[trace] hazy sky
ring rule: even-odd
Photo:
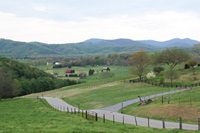
[[[152,39],[159,40],[165,40],[177,37],[182,38],[190,38],[200,40],[200,0],[0,0],[0,38],[6,38],[21,41],[38,41],[50,43],[58,43],[77,42],[92,38],[102,38],[107,39],[124,38],[128,38],[136,40]]]

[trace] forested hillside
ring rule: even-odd
[[[53,76],[44,72],[40,70],[12,60],[6,58],[0,57],[0,98],[7,98],[22,95],[49,90],[62,87],[64,86],[76,84],[76,81],[64,80],[54,78]]]
[[[142,49],[146,51],[154,51],[166,48],[175,47],[179,47],[186,48],[191,47],[195,44],[199,43],[198,41],[186,38],[187,39],[183,39],[175,38],[177,39],[173,39],[166,41],[161,42],[152,40],[139,40],[137,41],[129,39],[116,39],[112,40],[98,39],[91,39],[81,42],[77,43],[55,44],[48,44],[37,42],[29,42],[31,43],[15,41],[3,39],[0,39],[0,55],[17,58],[34,57],[61,57],[68,56],[72,57],[77,56],[100,55],[106,55],[114,53],[131,53]]]

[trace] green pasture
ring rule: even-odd
[[[154,129],[141,127],[137,127],[132,125],[124,125],[120,123],[115,123],[114,125],[111,121],[107,121],[104,124],[101,119],[97,122],[91,120],[87,120],[79,115],[65,113],[57,111],[53,109],[46,103],[40,100],[34,99],[18,98],[20,99],[0,100],[0,133],[57,133],[112,133],[134,133],[132,132],[141,133],[175,133],[173,132],[180,133],[190,133],[190,131],[171,130],[161,129]]]

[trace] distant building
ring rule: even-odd
[[[110,71],[110,68],[108,67],[102,67],[104,68],[100,71],[104,72],[102,71],[108,71],[106,72]]]
[[[57,62],[52,63],[55,65],[61,65],[61,63],[56,61]]]

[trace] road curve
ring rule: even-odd
[[[163,121],[159,120],[143,118],[119,113],[116,111],[119,111],[122,107],[122,103],[120,103],[118,104],[104,108],[98,109],[87,110],[88,113],[92,115],[95,115],[97,112],[98,117],[103,118],[104,115],[106,120],[111,120],[112,122],[113,118],[116,122],[126,123],[124,124],[130,124],[148,127],[155,128],[163,128]],[[46,100],[52,107],[60,111],[71,112],[75,112],[81,111],[86,112],[86,110],[81,110],[67,103],[61,99],[57,98],[49,97],[41,97],[41,98]],[[166,121],[164,122],[165,128],[172,129],[178,129],[180,128],[180,124],[176,122],[172,122]],[[177,93],[185,90],[175,90],[177,91],[172,91],[156,94],[148,96],[146,97],[153,98],[154,98],[165,95]],[[189,130],[198,130],[198,125],[182,123],[182,129]],[[135,99],[134,99],[123,102],[123,107],[139,102],[139,99],[137,98]]]
[[[140,101],[139,98],[135,98],[137,99],[133,99],[122,102],[108,107],[103,108],[100,110],[105,110],[115,112],[117,112],[124,107],[126,107],[132,104],[137,103]],[[165,92],[161,93],[148,96],[142,97],[141,98],[141,99],[145,99],[146,97],[151,99],[162,96],[170,94],[173,94],[187,90],[188,89],[184,89],[180,90],[177,90]]]

